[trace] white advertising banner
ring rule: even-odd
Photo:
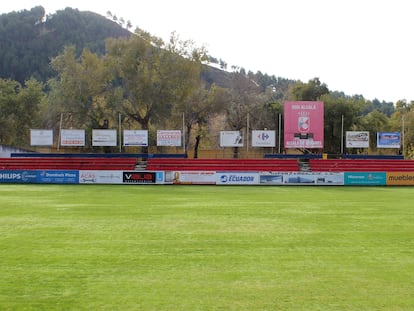
[[[157,146],[181,146],[181,131],[179,130],[157,130]]]
[[[148,131],[146,130],[124,130],[123,133],[123,140],[124,138],[123,145],[126,146],[148,146]]]
[[[173,183],[176,184],[215,184],[216,182],[216,173],[213,171],[176,171],[175,173],[174,171],[174,176]]]
[[[243,135],[241,131],[221,131],[220,134],[220,147],[243,147]]]
[[[255,147],[275,147],[275,141],[276,133],[275,131],[265,130],[253,130],[252,133],[252,146]]]
[[[251,173],[225,172],[219,172],[221,173],[216,173],[216,184],[219,185],[255,185],[259,184],[260,179],[259,178],[259,174],[257,173]]]
[[[31,146],[52,146],[53,144],[53,130],[37,129],[31,129],[30,132],[30,140]]]
[[[63,146],[85,146],[85,130],[81,129],[74,130],[72,129],[62,129],[61,132],[61,138],[60,145]]]
[[[116,130],[108,129],[94,129],[92,132],[92,145],[95,146],[117,146],[117,132]]]
[[[79,171],[79,183],[82,184],[122,184],[123,182],[123,171],[109,170],[105,171],[87,170],[83,170]]]
[[[346,134],[346,148],[369,148],[369,132],[367,131],[347,131]]]

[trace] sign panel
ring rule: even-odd
[[[124,130],[123,133],[123,139],[124,137],[123,145],[126,146],[148,146],[148,131],[146,130]]]
[[[175,171],[174,174],[173,183],[176,184],[215,184],[216,182],[216,173],[213,171]]]
[[[255,185],[259,184],[259,174],[257,173],[236,173],[232,172],[230,173],[223,172],[219,172],[221,173],[216,173],[216,184],[219,185]]]
[[[400,132],[378,132],[377,135],[377,148],[394,148],[399,149],[400,147],[401,141]]]
[[[344,175],[344,179],[345,185],[386,185],[386,173],[384,172],[345,172]]]
[[[123,183],[134,184],[155,184],[157,179],[156,178],[156,172],[144,172],[132,171],[130,172],[123,172]]]
[[[243,133],[240,131],[221,131],[220,134],[220,147],[243,147],[243,141],[244,141],[243,137]]]
[[[414,186],[414,172],[390,172],[388,173],[387,174],[387,185],[391,185],[392,186],[396,185],[401,186]]]
[[[94,129],[92,132],[92,145],[95,146],[117,146],[117,132],[116,130],[108,129]]]
[[[369,148],[369,132],[367,131],[346,131],[346,148]]]
[[[289,173],[283,173],[283,184],[298,185],[344,185],[344,177],[343,173],[318,172],[293,172]]]
[[[252,133],[252,146],[255,147],[274,147],[276,146],[275,142],[276,142],[275,136],[276,138],[276,133],[275,131],[265,130],[253,130]]]
[[[0,170],[0,183],[36,183],[37,181],[37,172],[35,171],[30,170],[26,171],[22,170]]]
[[[79,171],[69,170],[63,170],[61,171],[57,170],[41,170],[37,171],[37,183],[41,183],[62,184],[78,184],[79,182]]]
[[[181,140],[182,136],[180,130],[157,130],[157,146],[181,146]]]
[[[62,129],[61,132],[61,138],[60,145],[63,146],[85,146],[85,130],[81,129],[76,130],[70,129]]]
[[[30,142],[31,146],[53,146],[53,130],[37,129],[31,129],[30,132]]]
[[[320,101],[289,101],[284,103],[284,144],[285,148],[317,148],[322,149],[324,144],[324,103]]]
[[[109,170],[100,171],[92,170],[83,170],[79,171],[79,183],[82,184],[122,184],[123,182],[123,171]]]

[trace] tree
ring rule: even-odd
[[[172,34],[169,44],[165,45],[161,39],[154,37],[138,29],[136,34],[128,39],[108,39],[107,44],[106,65],[113,73],[112,80],[114,91],[113,101],[117,101],[119,110],[129,118],[137,122],[143,130],[149,130],[151,122],[165,122],[171,115],[172,107],[177,103],[185,101],[199,85],[201,66],[204,56],[203,50],[194,48],[189,41],[180,41],[176,35]]]
[[[292,86],[290,92],[293,100],[302,101],[316,101],[320,99],[323,94],[329,94],[329,90],[326,84],[320,82],[319,78],[315,78],[307,82],[309,83],[303,83],[299,81],[297,84]]]

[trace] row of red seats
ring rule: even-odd
[[[180,159],[158,158],[151,159],[148,159],[147,166],[147,170],[158,171],[298,171],[299,167],[296,159]]]
[[[309,162],[311,171],[322,172],[345,172],[349,171],[372,172],[398,172],[414,171],[414,160],[402,160],[384,159],[380,160],[364,159],[310,159]]]
[[[134,170],[136,165],[136,158],[87,158],[89,157],[82,158],[70,157],[66,158],[54,157],[20,157],[15,158],[11,157],[12,158],[0,158],[0,169],[3,170]]]

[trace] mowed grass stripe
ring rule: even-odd
[[[414,230],[413,189],[408,187],[333,187],[175,186],[45,185],[0,185],[0,309],[23,310],[242,310],[409,310],[414,308]]]

